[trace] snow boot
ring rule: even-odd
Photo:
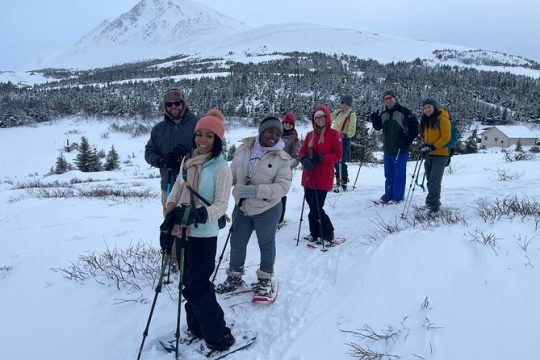
[[[235,339],[231,333],[231,332],[230,328],[226,327],[225,328],[225,332],[221,337],[214,341],[205,340],[206,345],[210,350],[219,351],[225,351],[229,349],[235,342]]]
[[[218,284],[215,288],[215,292],[220,294],[229,293],[235,291],[240,288],[247,286],[245,282],[242,279],[243,272],[235,272],[227,269],[227,276],[226,280],[222,283]]]

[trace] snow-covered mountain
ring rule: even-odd
[[[268,54],[298,51],[353,55],[363,59],[373,59],[383,63],[394,61],[410,61],[418,58],[428,60],[432,65],[441,64],[470,67],[490,71],[501,71],[536,77],[540,76],[540,71],[530,69],[532,62],[520,57],[461,46],[397,37],[342,28],[333,28],[317,24],[301,23],[273,24],[252,28],[201,3],[189,0],[141,0],[132,9],[114,19],[103,21],[99,26],[61,54],[43,63],[42,67],[57,67],[87,69],[143,60],[164,58],[175,55],[188,55],[188,59],[215,57],[241,62],[263,61]]]
[[[361,58],[372,58],[383,62],[405,60],[411,60],[418,57],[429,59],[434,58],[433,51],[438,49],[469,50],[471,48],[382,35],[341,28],[331,28],[321,25],[296,23],[267,25],[251,29],[246,25],[203,4],[188,0],[142,0],[127,12],[112,20],[105,20],[96,28],[60,55],[43,65],[55,67],[90,68],[146,59],[161,58],[178,54],[184,54],[194,56],[227,56],[236,60],[248,54],[266,54],[274,52],[304,51],[308,52],[343,53],[357,56]]]
[[[106,20],[57,57],[47,63],[56,67],[90,68],[151,58],[161,58],[181,53],[188,53],[210,41],[218,42],[229,36],[249,29],[246,25],[234,19],[222,14],[203,4],[188,0],[140,0],[132,9],[116,18],[111,20]]]

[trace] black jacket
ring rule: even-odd
[[[150,138],[145,147],[145,160],[152,166],[159,168],[162,160],[165,155],[173,151],[173,149],[177,144],[181,144],[188,149],[193,148],[193,139],[195,127],[198,119],[188,108],[182,116],[179,125],[164,115],[164,120],[158,123],[152,128]],[[161,182],[161,188],[165,191],[167,186],[168,176],[168,170],[165,168],[160,168]]]
[[[396,155],[400,148],[402,153],[410,151],[410,146],[418,134],[418,121],[411,111],[397,102],[391,109],[387,108],[378,116],[372,118],[372,125],[375,130],[383,130],[383,148],[385,155]]]

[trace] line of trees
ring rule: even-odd
[[[294,112],[301,121],[306,120],[314,105],[322,103],[337,108],[340,95],[347,93],[354,97],[354,107],[362,117],[381,107],[381,95],[384,90],[391,88],[397,91],[400,102],[413,109],[419,109],[422,100],[427,97],[435,98],[452,112],[454,118],[462,127],[476,120],[486,124],[510,123],[516,120],[540,122],[540,80],[506,73],[481,71],[474,69],[432,65],[420,60],[384,64],[347,55],[330,55],[319,53],[286,53],[286,58],[259,63],[220,62],[215,59],[182,62],[170,67],[157,67],[153,61],[85,71],[46,70],[63,79],[31,87],[22,87],[11,84],[0,84],[0,127],[15,126],[49,120],[70,115],[135,118],[145,120],[159,117],[161,95],[167,88],[178,87],[185,91],[189,105],[195,113],[201,114],[211,107],[219,107],[226,116],[241,119],[245,125],[250,125],[268,113]],[[173,80],[168,76],[205,72],[225,72],[230,75],[224,77]],[[143,82],[143,78],[158,78],[165,75],[161,81]]]

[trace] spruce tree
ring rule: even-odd
[[[229,147],[229,149],[227,153],[227,161],[232,161],[234,157],[236,150],[236,146],[237,145],[233,144]]]
[[[101,171],[102,169],[102,165],[99,157],[97,148],[94,146],[90,152],[89,172],[90,171],[94,172]]]
[[[120,168],[120,165],[119,156],[114,147],[114,145],[112,145],[110,150],[107,155],[106,161],[104,165],[105,170],[110,171],[115,170]]]
[[[475,129],[467,140],[465,144],[465,151],[463,151],[467,154],[473,153],[477,153],[478,152],[477,141],[477,130]]]
[[[357,129],[356,133],[351,140],[350,159],[352,161],[358,161],[362,164],[369,163],[374,163],[376,159],[372,153],[377,150],[377,141],[375,136],[370,136],[369,131],[363,120],[358,121]]]
[[[72,169],[71,165],[66,161],[66,160],[62,152],[58,157],[57,157],[55,166],[54,171],[55,174],[62,174]]]
[[[80,143],[79,148],[79,153],[76,157],[75,164],[79,170],[83,172],[88,172],[93,170],[90,169],[91,163],[91,154],[92,150],[89,143],[87,138],[83,136]]]

